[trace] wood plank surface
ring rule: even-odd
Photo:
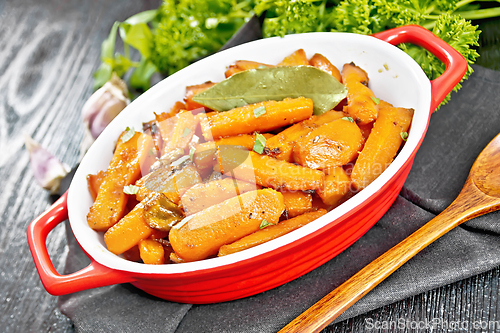
[[[49,206],[53,198],[35,183],[29,165],[28,153],[24,147],[24,134],[29,135],[70,166],[77,164],[83,131],[80,116],[81,107],[92,92],[92,74],[99,65],[100,44],[108,34],[113,21],[122,20],[137,12],[157,7],[160,1],[113,0],[43,0],[0,0],[0,186],[1,190],[0,209],[0,332],[74,332],[71,321],[57,310],[57,298],[48,294],[42,286],[30,254],[26,239],[26,230],[29,223]],[[421,322],[428,318],[450,322],[500,321],[500,267],[489,272],[415,296],[326,328],[324,332],[387,332],[382,329],[371,329],[366,320],[370,318],[378,322],[405,321]],[[64,227],[61,223],[49,236],[47,244],[57,270],[62,273],[68,251]],[[492,330],[479,328],[467,330],[471,332],[492,332]],[[407,324],[405,330],[389,330],[400,332],[415,332]]]
[[[84,103],[92,92],[92,73],[98,68],[101,41],[109,34],[111,26],[115,20],[123,20],[137,12],[157,7],[160,1],[93,1],[59,0],[43,1],[0,1],[0,140],[0,185],[2,192],[0,203],[0,332],[72,332],[72,322],[57,310],[57,298],[47,293],[40,282],[26,240],[26,231],[28,223],[50,206],[52,197],[35,183],[29,165],[29,158],[24,146],[24,134],[31,136],[68,165],[73,166],[78,162],[80,145],[83,133],[80,111]],[[67,251],[64,224],[60,224],[48,237],[48,249],[59,272],[63,272]]]

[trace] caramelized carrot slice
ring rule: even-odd
[[[340,119],[327,123],[313,130],[303,137],[299,139],[294,147],[294,160],[301,165],[307,167],[314,169],[326,169],[348,163],[356,158],[364,143],[364,139],[359,128],[355,123],[348,120]]]
[[[350,178],[342,167],[335,167],[326,171],[325,183],[324,187],[317,192],[320,197],[325,204],[331,206],[335,205],[349,192],[350,188],[351,180]]]
[[[344,107],[344,111],[353,117],[358,123],[365,124],[373,121],[377,118],[378,110],[377,100],[373,92],[368,87],[368,77],[366,72],[353,63],[344,64],[342,71],[342,81],[348,89],[347,100],[347,106]]]
[[[229,66],[225,73],[225,77],[227,78],[231,76],[236,73],[247,70],[252,69],[256,69],[262,67],[274,67],[276,66],[268,65],[263,63],[252,61],[243,60],[239,60],[234,63],[234,65]]]
[[[306,55],[305,51],[302,49],[298,49],[298,50],[294,52],[288,56],[283,59],[277,66],[294,66],[305,65],[309,65],[309,62]]]
[[[351,176],[353,182],[358,189],[363,189],[379,176],[390,164],[397,153],[403,141],[401,134],[403,132],[407,132],[410,126],[413,116],[414,110],[410,109],[394,107],[390,104],[381,100],[380,105],[379,116],[375,122],[372,130],[354,166]]]
[[[326,72],[330,74],[334,77],[340,82],[342,82],[342,79],[340,71],[324,56],[318,53],[316,53],[309,60],[309,64]]]
[[[145,264],[165,264],[165,252],[162,244],[155,240],[151,239],[146,239],[139,242],[138,246],[140,253],[140,257]]]
[[[166,154],[176,149],[186,149],[189,143],[192,139],[198,124],[198,118],[193,115],[191,111],[185,111],[177,114],[158,123],[163,143],[162,154]]]
[[[222,145],[231,146],[240,146],[245,148],[249,150],[252,150],[255,144],[256,134],[244,134],[242,135],[232,136],[219,139],[220,140],[205,142],[197,145],[193,157],[193,161],[197,167],[199,169],[203,170],[208,168],[212,168],[215,163],[216,159],[216,153],[217,147]],[[263,135],[266,139],[270,139],[273,135],[269,133],[264,133]]]
[[[212,82],[205,82],[205,83],[197,85],[187,86],[186,89],[186,94],[184,100],[186,106],[186,110],[192,110],[200,108],[204,108],[204,106],[194,101],[193,100],[193,96],[209,88],[214,85],[216,84]]]
[[[218,256],[222,256],[241,251],[264,243],[277,238],[301,227],[317,219],[328,212],[324,209],[320,209],[316,211],[303,214],[288,220],[285,220],[275,225],[270,225],[236,241],[230,244],[221,246],[218,253]]]
[[[280,193],[282,193],[284,198],[285,208],[287,217],[290,218],[306,213],[312,209],[312,195],[301,191],[290,192],[284,191]]]
[[[303,121],[289,127],[271,138],[267,139],[264,152],[268,155],[288,162],[293,162],[293,148],[297,140],[306,135],[314,129],[322,125],[345,116],[345,113],[338,111],[331,110],[319,116],[314,115]]]
[[[228,78],[233,75],[237,73],[244,71],[235,65],[232,65],[228,67],[224,74],[226,78]]]
[[[315,190],[323,186],[325,174],[321,171],[312,169],[273,158],[265,155],[261,155],[251,151],[250,152],[236,146],[220,146],[218,150],[218,168],[221,173],[252,183],[256,183],[264,187],[270,187],[275,189],[292,191],[309,190]]]
[[[105,231],[124,216],[127,202],[127,194],[123,193],[124,186],[133,184],[138,180],[141,175],[141,167],[142,163],[147,156],[152,146],[152,140],[150,136],[137,132],[128,140],[123,139],[130,132],[126,131],[120,136],[112,159],[100,186],[95,201],[90,210],[87,216],[87,221],[90,227],[97,231]]]
[[[260,132],[264,132],[291,124],[309,118],[313,112],[313,101],[308,98],[300,97],[295,99],[287,98],[281,101],[267,101],[236,108],[225,112],[216,113],[213,115],[202,119],[201,124],[203,134],[206,140],[216,139],[227,136],[233,136],[241,134],[249,134],[256,131]],[[257,116],[254,110],[263,108],[266,111]]]
[[[181,197],[181,203],[186,215],[191,215],[228,199],[247,192],[256,190],[259,186],[254,183],[251,183],[231,178],[224,178],[226,179],[215,180],[210,182],[197,184],[187,190]]]
[[[264,189],[245,193],[208,208],[196,214],[173,227],[169,234],[169,240],[175,252],[176,256],[187,262],[200,260],[216,254],[221,246],[232,242],[258,230],[264,219],[269,223],[276,224],[285,208],[282,195],[278,192],[270,189]]]
[[[147,223],[144,218],[144,208],[143,203],[139,203],[134,209],[125,216],[117,223],[106,231],[104,235],[104,240],[109,251],[115,254],[120,254],[134,247],[142,240],[146,239],[151,236],[154,231]]]
[[[88,187],[90,193],[94,201],[95,201],[96,197],[105,175],[105,171],[100,170],[96,175],[91,174],[87,175],[87,179]]]

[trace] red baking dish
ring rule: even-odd
[[[199,61],[162,81],[131,103],[105,130],[90,149],[78,168],[69,190],[50,208],[30,224],[27,232],[29,245],[42,282],[48,292],[56,296],[108,285],[128,282],[152,295],[172,301],[190,303],[212,303],[232,300],[260,293],[288,282],[316,268],[334,257],[352,244],[373,226],[389,208],[397,196],[409,172],[415,155],[425,135],[431,114],[443,99],[462,78],[467,68],[466,60],[450,46],[420,26],[405,26],[371,36],[343,33],[312,33],[260,40],[229,49]],[[327,214],[303,227],[275,240],[235,254],[188,263],[163,265],[148,265],[128,261],[107,251],[102,235],[89,228],[86,218],[92,200],[87,189],[86,175],[107,168],[116,139],[127,126],[142,128],[142,123],[154,118],[153,112],[159,113],[168,110],[174,102],[183,98],[186,86],[204,82],[222,80],[225,68],[233,62],[242,59],[274,64],[298,48],[303,48],[309,56],[320,52],[339,68],[351,61],[368,72],[370,85],[376,96],[397,106],[415,109],[411,131],[403,148],[388,169],[366,188]],[[51,229],[69,217],[71,228],[80,246],[91,260],[90,265],[74,274],[61,275],[56,271],[49,257],[46,246],[46,238]],[[446,72],[436,80],[429,81],[417,63],[395,45],[401,43],[420,44],[446,64]]]

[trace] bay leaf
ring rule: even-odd
[[[237,73],[206,90],[194,96],[193,100],[211,109],[219,111],[226,111],[237,107],[269,100],[282,100],[287,97],[292,98],[302,97],[311,98],[314,104],[314,114],[318,115],[332,109],[346,97],[348,89],[331,75],[317,68],[310,66],[294,66],[290,67],[258,68]]]

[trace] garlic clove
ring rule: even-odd
[[[29,152],[30,160],[30,165],[35,179],[40,186],[54,194],[58,192],[62,179],[69,173],[70,169],[69,166],[61,162],[53,155],[30,137],[26,135],[25,138],[25,145]]]
[[[94,139],[98,137],[99,135],[110,122],[130,103],[130,99],[128,97],[128,90],[125,82],[118,77],[114,72],[112,78],[107,82],[103,86],[93,93],[84,105],[82,109],[82,115],[84,124],[90,131]]]
[[[89,128],[93,138],[97,138],[111,121],[129,104],[125,101],[107,95],[112,95],[108,92],[105,92],[102,99],[106,101],[101,105],[100,111],[96,113],[95,117],[93,119],[89,124]]]

